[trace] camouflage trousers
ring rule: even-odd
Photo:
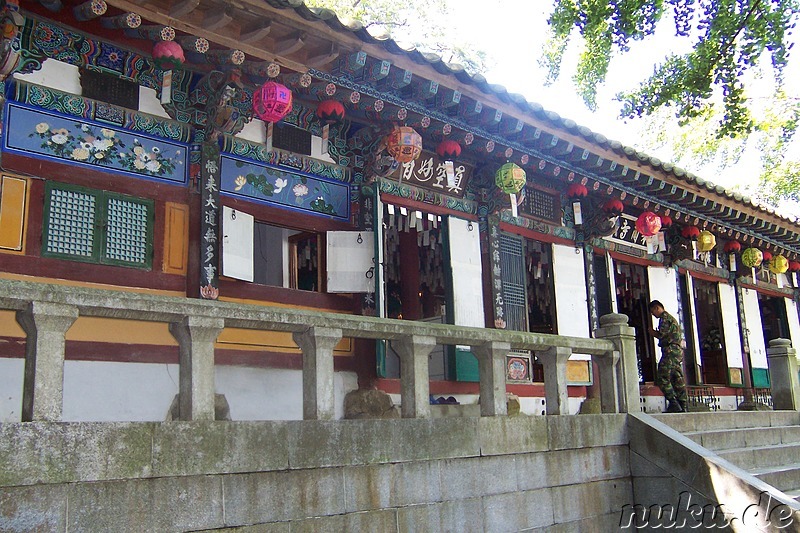
[[[661,389],[667,401],[676,400],[684,402],[688,399],[682,367],[683,354],[681,347],[674,345],[670,345],[662,348],[662,356],[658,364],[656,380],[656,385]]]

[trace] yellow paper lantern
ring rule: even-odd
[[[716,245],[716,239],[713,233],[705,230],[700,232],[699,236],[697,238],[697,250],[700,252],[708,252],[714,249]]]
[[[785,273],[788,269],[789,265],[789,261],[785,256],[781,255],[775,255],[769,263],[768,267],[771,272],[777,274],[781,274]]]
[[[760,249],[750,247],[746,249],[742,252],[741,260],[744,265],[749,268],[754,268],[760,266],[763,260],[763,255]]]

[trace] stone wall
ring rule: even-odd
[[[621,507],[633,499],[625,415],[510,417],[274,422],[67,423],[13,423],[0,425],[0,531],[107,531],[156,532],[219,529],[242,531],[511,531],[541,528],[548,531],[609,530],[617,527]]]

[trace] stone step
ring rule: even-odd
[[[790,411],[718,411],[716,412],[661,414],[652,415],[657,419],[681,433],[733,429],[785,426],[795,426],[800,425],[800,412]]]
[[[800,457],[800,442],[785,444],[773,444],[730,449],[717,451],[719,456],[742,468],[747,469],[777,467],[795,463]]]
[[[790,426],[752,427],[717,430],[699,431],[688,431],[683,434],[707,449],[719,452],[725,450],[762,447],[784,444],[800,444],[800,424]]]
[[[784,492],[794,492],[800,490],[800,463],[794,463],[781,466],[750,469],[750,473],[757,477],[766,483],[775,487]]]

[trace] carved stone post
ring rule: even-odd
[[[487,342],[480,345],[472,346],[472,350],[478,359],[480,379],[480,404],[481,416],[495,416],[507,414],[506,384],[506,358],[511,348],[509,343],[499,342]]]
[[[569,414],[568,403],[567,372],[566,373],[567,362],[572,353],[571,348],[565,347],[552,347],[547,350],[536,354],[542,363],[544,372],[545,395],[546,403],[546,413],[549,415],[558,415]]]
[[[186,316],[182,321],[169,324],[169,331],[178,342],[180,349],[179,372],[179,420],[215,420],[214,343],[224,327],[224,320],[204,317]]]
[[[392,341],[392,345],[400,356],[401,378],[401,413],[404,418],[428,418],[430,414],[429,389],[429,358],[430,354],[436,346],[436,342],[434,338],[415,335],[411,335]]]
[[[611,352],[603,355],[596,359],[598,363],[597,367],[599,371],[597,378],[600,384],[601,413],[615,413],[619,412],[619,399],[620,387],[617,369],[619,368],[620,352],[615,349]]]
[[[335,417],[334,398],[334,375],[333,352],[335,347],[342,339],[342,329],[319,327],[314,326],[305,331],[293,333],[293,339],[302,351],[303,369],[303,416],[305,420],[331,420]]]
[[[15,318],[26,334],[26,352],[21,420],[25,422],[32,421],[61,421],[63,405],[63,385],[65,350],[65,334],[78,317],[78,310],[75,306],[44,302],[31,302],[25,310],[17,311]]]
[[[613,313],[600,317],[600,327],[595,332],[595,337],[612,341],[619,353],[619,362],[613,365],[617,370],[616,378],[620,412],[638,412],[640,408],[639,376],[636,352],[635,329],[627,325],[629,318],[625,315]],[[604,396],[607,392],[601,392]]]
[[[774,339],[769,342],[767,353],[773,403],[773,409],[778,410],[789,410],[796,411],[800,410],[800,385],[798,381],[798,366],[796,356],[796,350],[791,346],[791,342],[786,339]]]

